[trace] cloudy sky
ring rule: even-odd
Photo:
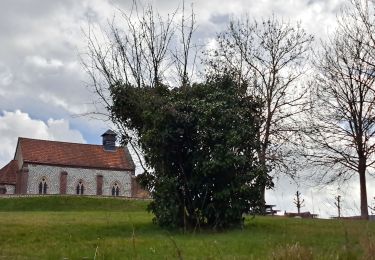
[[[118,8],[128,10],[131,5],[131,0],[115,1],[102,0],[0,0],[0,168],[13,158],[17,138],[21,136],[25,137],[91,143],[100,143],[100,136],[111,124],[80,115],[94,110],[92,103],[95,97],[88,86],[89,80],[80,63],[80,58],[86,49],[87,43],[84,33],[90,24],[104,25],[116,12]],[[335,17],[345,0],[209,0],[199,0],[191,2],[186,0],[186,5],[193,3],[197,17],[198,29],[195,38],[202,43],[210,43],[217,32],[224,28],[231,17],[246,13],[255,18],[263,18],[274,14],[287,20],[300,21],[305,29],[319,38],[326,38],[329,31],[335,27]],[[308,187],[302,183],[300,188],[306,200],[306,209],[325,216],[334,215],[333,198],[338,193],[337,186],[326,187],[322,189]],[[293,182],[285,178],[276,181],[276,190],[268,193],[268,202],[276,204],[279,209],[289,211],[293,210],[292,199],[297,187]],[[356,179],[341,188],[345,205],[344,214],[350,215],[358,212],[359,185]],[[165,0],[151,2],[161,13],[166,14],[176,9],[182,2]],[[370,199],[375,195],[370,187],[368,194]]]

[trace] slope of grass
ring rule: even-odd
[[[148,203],[148,201],[126,199],[105,197],[101,198],[96,197],[76,196],[57,196],[52,195],[48,196],[24,197],[6,198],[0,199],[0,212],[5,211],[104,211],[145,211]]]
[[[177,258],[190,259],[359,259],[364,256],[371,260],[375,253],[375,245],[373,235],[375,231],[375,223],[360,221],[314,220],[290,219],[275,217],[248,217],[244,228],[222,232],[205,232],[184,234],[178,230],[170,231],[161,229],[152,223],[152,215],[144,211],[147,202],[141,201],[76,197],[39,197],[37,198],[22,198],[0,199],[0,259],[173,259]]]

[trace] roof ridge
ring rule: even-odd
[[[104,145],[98,144],[89,144],[85,143],[71,142],[55,140],[50,140],[40,139],[24,137],[18,137],[20,141],[21,140],[33,140],[37,141],[52,142],[60,143],[71,144],[85,145],[96,146],[102,146]],[[118,146],[116,147],[120,147],[122,146]]]

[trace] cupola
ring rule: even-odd
[[[104,134],[100,135],[102,136],[102,141],[103,147],[105,151],[115,151],[116,149],[116,136],[117,136],[115,132],[111,130],[107,130]]]

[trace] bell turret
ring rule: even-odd
[[[100,135],[102,136],[102,142],[104,150],[109,151],[115,151],[116,149],[116,133],[111,130],[107,130],[104,134]]]

